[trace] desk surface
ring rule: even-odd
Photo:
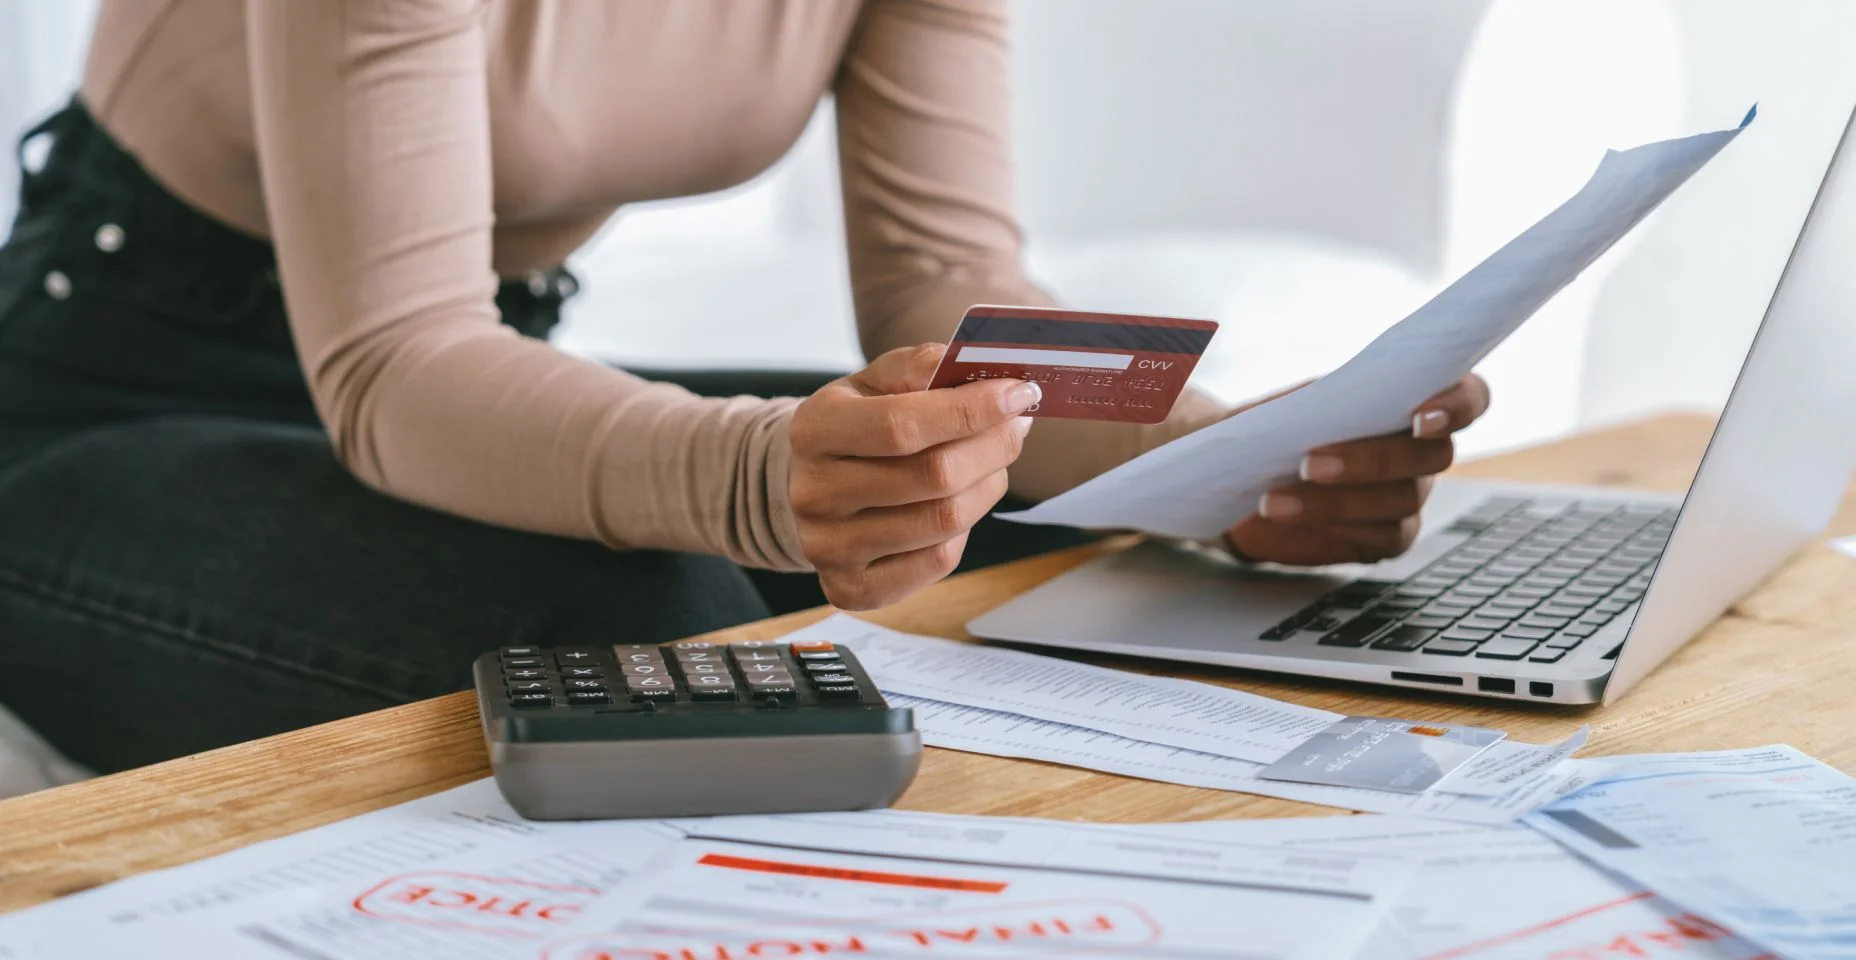
[[[462,692],[0,803],[0,911],[15,909],[140,872],[172,866],[418,797],[489,775],[471,696]],[[1809,548],[1611,709],[1584,709],[1504,704],[1418,691],[1395,691],[1210,668],[1174,667],[1175,673],[1345,713],[1391,715],[1507,729],[1517,740],[1558,740],[1586,721],[1595,729],[1585,755],[1730,748],[1785,741],[1844,770],[1856,769],[1856,699],[1848,695],[1847,678],[1856,674],[1856,563],[1829,550]],[[1033,762],[930,749],[920,776],[898,806],[945,812],[1123,821],[1155,821],[1324,814],[1338,811],[1276,799],[1136,780]],[[1711,419],[1672,415],[1463,465],[1458,475],[1678,490],[1686,486],[1709,436]],[[964,639],[963,622],[1108,547],[1096,547],[1042,557],[949,580],[870,618],[897,629]],[[721,632],[726,638],[768,638],[819,618],[825,611],[809,611]],[[1851,496],[1830,529],[1856,532],[1856,496]]]

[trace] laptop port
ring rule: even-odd
[[[1554,684],[1551,682],[1539,681],[1529,681],[1529,693],[1535,697],[1551,698],[1554,694]]]
[[[1431,684],[1454,686],[1463,686],[1463,677],[1456,676],[1436,675],[1393,670],[1391,675],[1394,680],[1399,680]]]
[[[1516,692],[1516,681],[1510,678],[1479,677],[1477,681],[1478,690],[1485,692],[1512,694]]]

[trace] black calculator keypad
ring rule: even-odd
[[[736,642],[684,641],[664,646],[622,645],[607,647],[504,647],[495,657],[509,706],[520,709],[631,704],[626,709],[661,709],[676,704],[734,704],[775,708],[802,700],[807,703],[880,703],[880,696],[850,668],[849,655],[827,643]]]

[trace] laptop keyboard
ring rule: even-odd
[[[1641,598],[1674,524],[1676,508],[1496,496],[1456,520],[1448,530],[1470,538],[1404,582],[1358,580],[1332,592],[1260,635],[1261,640],[1313,639],[1321,645],[1422,653],[1440,656],[1556,663]]]

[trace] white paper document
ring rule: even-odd
[[[568,930],[586,905],[681,837],[681,832],[657,820],[543,824],[523,820],[503,802],[492,780],[483,780],[439,794],[187,865],[143,875],[0,918],[0,959],[71,960],[116,956],[155,960],[237,957],[316,958],[320,960],[417,960],[439,956],[461,960],[532,960],[543,942]]]
[[[1253,761],[1272,761],[1342,718],[1338,713],[1291,704],[1205,683],[1119,671],[1016,650],[900,633],[840,614],[783,638],[787,640],[827,640],[852,649],[881,691],[1070,723],[1149,742]]]
[[[1311,448],[1358,438],[1409,431],[1413,411],[1426,399],[1461,379],[1484,357],[1739,134],[1735,128],[1608,153],[1586,185],[1569,200],[1471,270],[1324,379],[1171,442],[1027,510],[998,514],[1022,522],[1141,530],[1178,537],[1212,538],[1252,513],[1261,495],[1274,486],[1295,480],[1300,459]]]
[[[1257,776],[1266,764],[1143,742],[1081,727],[886,693],[892,705],[912,707],[924,744],[968,752],[1036,760],[1163,782],[1256,794],[1367,812],[1399,813],[1479,824],[1507,824],[1563,793],[1580,788],[1612,768],[1599,761],[1566,760],[1552,769],[1537,772],[1498,797],[1472,796],[1435,792],[1412,795],[1376,790],[1265,780]]]
[[[1351,955],[1381,918],[1414,868],[1410,861],[1378,854],[1324,851],[1319,857],[1279,847],[1160,835],[1134,826],[1120,829],[999,818],[939,817],[878,813],[716,819],[695,826],[695,833],[645,869],[643,878],[588,909],[585,934],[553,944],[545,955],[554,960],[582,960],[852,956],[878,958],[1000,958],[1045,957],[1324,959]]]
[[[1527,824],[1590,859],[1790,960],[1851,960],[1856,957],[1856,780],[1785,745],[1730,751],[1636,757],[1604,782],[1565,798],[1528,818]]]
[[[1408,857],[1420,863],[1416,873],[1356,957],[1360,960],[1745,960],[1770,955],[1716,923],[1661,898],[1641,886],[1595,867],[1525,826],[1478,827],[1402,817],[1352,816],[1148,825],[1145,829],[1180,836],[1321,850],[1334,849]]]
[[[1512,744],[1492,760],[1479,757],[1429,792],[1416,794],[1261,779],[1259,774],[1269,763],[1332,724],[1341,715],[1202,683],[1128,673],[1010,649],[906,634],[839,614],[782,638],[789,641],[825,640],[851,648],[891,704],[911,707],[925,744],[950,749],[1052,762],[1152,780],[1252,793],[1371,812],[1411,814],[1478,823],[1508,823],[1564,792],[1582,786],[1609,767],[1591,761],[1566,761],[1584,741],[1583,732],[1558,745]]]

